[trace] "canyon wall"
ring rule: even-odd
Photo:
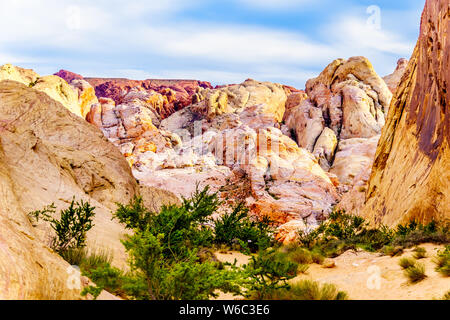
[[[416,219],[422,222],[428,222],[433,219],[446,220],[450,219],[450,112],[449,108],[450,94],[448,87],[450,80],[450,5],[448,0],[427,0],[422,17],[419,39],[390,107],[387,122],[382,132],[367,192],[367,203],[361,214],[377,224],[393,225],[407,222],[411,219]]]

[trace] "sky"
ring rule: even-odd
[[[69,70],[87,77],[123,77],[133,79],[197,79],[219,84],[240,83],[249,78],[286,84],[302,89],[308,79],[315,77],[334,59],[356,56],[366,56],[381,76],[392,73],[399,58],[409,58],[418,39],[420,19],[425,0],[192,0],[96,0],[0,0],[0,64],[9,63],[34,70],[42,75],[52,74],[61,69]]]

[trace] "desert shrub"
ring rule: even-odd
[[[413,258],[418,259],[418,260],[423,259],[427,257],[426,250],[425,248],[421,247],[416,247],[414,250]]]
[[[247,288],[246,297],[253,300],[267,299],[273,291],[285,288],[290,288],[287,281],[297,276],[298,265],[287,258],[287,254],[278,252],[275,250],[272,249],[268,250],[260,250],[256,256],[252,256],[250,262],[244,266],[247,282],[243,284]]]
[[[427,277],[425,273],[425,265],[417,262],[414,265],[409,267],[405,269],[405,274],[408,278],[411,283],[417,283],[423,280]]]
[[[132,230],[133,234],[126,237],[122,242],[128,254],[131,273],[127,275],[122,286],[128,295],[136,299],[153,300],[188,300],[206,299],[217,296],[217,289],[225,292],[240,293],[241,274],[232,264],[226,268],[218,266],[216,262],[210,261],[201,261],[198,252],[198,248],[212,245],[214,238],[213,230],[207,226],[211,216],[218,208],[220,204],[217,194],[210,194],[208,187],[201,191],[197,189],[191,198],[183,200],[182,206],[163,206],[159,214],[149,211],[143,204],[142,199],[137,198],[127,205],[119,205],[114,217],[124,224],[126,228]]]
[[[314,248],[311,252],[311,256],[314,263],[318,264],[322,264],[324,262],[325,258],[321,252],[319,250],[315,249],[314,251]]]
[[[309,280],[302,280],[293,284],[288,288],[282,288],[277,290],[273,290],[267,297],[268,300],[347,300],[348,298],[347,293],[338,290],[335,285],[329,284],[322,284],[322,285],[317,282]]]
[[[384,255],[390,256],[392,257],[402,255],[404,251],[403,248],[398,246],[396,247],[388,245],[386,245],[381,249],[381,253]]]
[[[314,250],[328,257],[336,257],[348,250],[354,250],[360,248],[372,252],[381,251],[383,254],[393,256],[400,255],[404,248],[408,248],[428,242],[439,244],[448,244],[450,241],[450,230],[448,224],[439,225],[437,222],[433,221],[428,224],[421,224],[414,221],[404,225],[399,225],[396,229],[391,229],[385,226],[377,228],[371,228],[363,218],[346,214],[345,211],[335,211],[329,215],[328,221],[323,222],[319,227],[312,231],[307,232],[303,231],[299,231],[299,242],[300,246]],[[422,249],[419,249],[418,257],[424,254]]]
[[[86,258],[88,254],[85,248],[73,248],[64,251],[60,253],[61,257],[70,264],[73,265],[80,266]]]
[[[415,246],[425,243],[446,244],[450,243],[450,229],[448,224],[439,225],[435,220],[425,225],[412,220],[408,224],[402,225],[398,225],[396,229],[395,234],[391,242],[392,246],[401,246],[405,248],[409,248]]]
[[[407,268],[412,267],[414,266],[416,262],[415,260],[411,258],[408,258],[404,257],[406,258],[401,258],[399,261],[399,265],[404,269],[409,269]]]
[[[309,250],[301,248],[299,248],[294,251],[290,253],[289,252],[289,256],[290,260],[299,264],[309,264],[313,263],[313,260],[311,252]]]
[[[299,233],[299,241],[302,246],[312,249],[316,249],[316,251],[330,257],[335,257],[350,249],[362,248],[368,251],[375,251],[390,243],[393,233],[388,227],[383,227],[376,229],[369,228],[367,223],[363,218],[346,214],[345,211],[334,211],[330,215],[328,220],[323,223],[316,229],[307,233],[303,231]]]
[[[109,262],[99,262],[98,264],[82,265],[80,267],[82,274],[88,278],[95,283],[95,286],[88,286],[83,290],[82,295],[90,294],[96,299],[104,289],[110,293],[123,298],[127,298],[126,290],[123,289],[125,283],[127,279],[123,272],[119,269],[111,266]]]
[[[237,242],[238,242],[243,249],[248,249],[253,252],[255,252],[261,247],[268,248],[273,240],[272,235],[273,231],[270,226],[271,222],[267,217],[257,220],[251,220],[248,215],[248,208],[245,207],[243,203],[239,203],[231,212],[224,214],[216,220],[214,222],[215,237],[214,242],[217,244],[225,244],[231,246]]]
[[[74,198],[67,209],[60,211],[60,219],[52,218],[56,212],[54,204],[46,207],[42,210],[29,213],[29,216],[38,222],[41,219],[50,223],[50,225],[56,234],[51,243],[51,247],[56,251],[61,254],[69,250],[84,248],[86,245],[86,234],[93,226],[93,219],[95,207],[93,207],[87,202],[82,201],[76,203]],[[74,250],[71,254],[77,254]]]
[[[434,257],[433,261],[436,265],[436,266],[435,270],[440,273],[444,276],[449,277],[450,275],[450,246],[447,246],[446,249],[438,253],[436,257]]]

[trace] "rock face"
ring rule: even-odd
[[[393,225],[406,222],[413,218],[426,223],[432,219],[442,220],[450,218],[450,111],[448,107],[450,100],[450,92],[447,87],[450,82],[450,41],[449,37],[450,19],[450,3],[446,0],[427,0],[422,18],[420,36],[414,52],[391,105],[386,126],[383,131],[377,151],[367,194],[367,203],[363,214],[378,224]]]
[[[387,76],[383,77],[383,79],[386,83],[392,93],[395,94],[397,88],[400,82],[402,77],[406,70],[409,61],[406,59],[399,59],[397,63],[397,67],[393,73]]]
[[[307,150],[299,147],[294,140],[282,132],[287,130],[282,124],[287,98],[286,90],[281,85],[247,79],[243,84],[220,87],[216,89],[200,89],[193,98],[193,104],[161,121],[159,132],[164,130],[180,137],[180,144],[168,146],[161,152],[147,151],[138,155],[133,167],[134,175],[144,184],[176,190],[183,195],[190,194],[198,181],[200,186],[209,185],[216,191],[220,191],[230,185],[248,181],[244,197],[241,192],[239,198],[246,201],[252,213],[261,216],[269,216],[281,226],[278,237],[280,241],[290,241],[297,235],[292,226],[312,227],[327,216],[339,199],[339,195],[336,188],[337,179],[323,170],[314,156]],[[326,132],[320,145],[323,154],[332,157]],[[234,197],[232,192],[226,191],[227,198]],[[303,95],[300,91],[292,93]]]
[[[32,87],[37,90],[45,93],[53,99],[59,102],[67,109],[78,116],[82,117],[82,106],[80,106],[77,93],[66,81],[59,77],[53,75],[41,77],[41,76],[32,70],[21,68],[7,64],[0,67],[0,80],[11,80],[19,82],[27,86]]]
[[[66,208],[72,199],[89,201],[96,209],[95,226],[88,234],[88,244],[91,248],[100,247],[109,250],[114,254],[115,264],[120,265],[125,263],[126,257],[119,240],[124,231],[121,226],[111,220],[111,210],[115,210],[115,202],[127,202],[134,196],[140,194],[145,195],[147,202],[157,205],[164,202],[177,200],[167,192],[159,193],[147,188],[141,190],[137,184],[126,161],[117,149],[105,139],[99,130],[65,108],[61,104],[46,94],[15,81],[0,81],[0,299],[79,299],[79,290],[72,290],[66,284],[73,270],[69,269],[69,265],[47,247],[50,231],[47,225],[41,224],[36,228],[32,227],[26,213],[41,209],[48,204],[55,203],[58,209]]]
[[[306,85],[306,95],[298,93],[289,97],[285,117],[285,122],[288,128],[294,135],[299,145],[315,155],[323,169],[337,175],[341,183],[345,186],[351,186],[354,178],[372,164],[373,152],[385,121],[385,117],[392,95],[385,83],[375,72],[370,62],[365,57],[354,57],[347,60],[337,59],[327,66],[317,78],[309,80]]]
[[[192,101],[195,105],[195,109],[204,115],[207,119],[211,119],[218,115],[229,113],[238,113],[243,111],[246,106],[252,106],[260,104],[264,104],[270,108],[269,112],[275,115],[277,120],[281,122],[284,114],[287,95],[282,85],[266,82],[260,82],[250,79],[239,85],[228,86],[218,89],[210,89],[198,90]]]

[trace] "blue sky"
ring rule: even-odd
[[[105,77],[195,79],[210,81],[215,84],[239,83],[248,78],[277,82],[303,88],[306,80],[315,76],[334,59],[362,55],[370,59],[378,73],[383,76],[393,71],[399,58],[409,58],[418,37],[420,17],[425,0],[370,1],[354,0],[164,0],[157,1],[78,0],[0,0],[0,64],[9,63],[34,69],[41,74],[51,74],[63,68],[88,76]]]

